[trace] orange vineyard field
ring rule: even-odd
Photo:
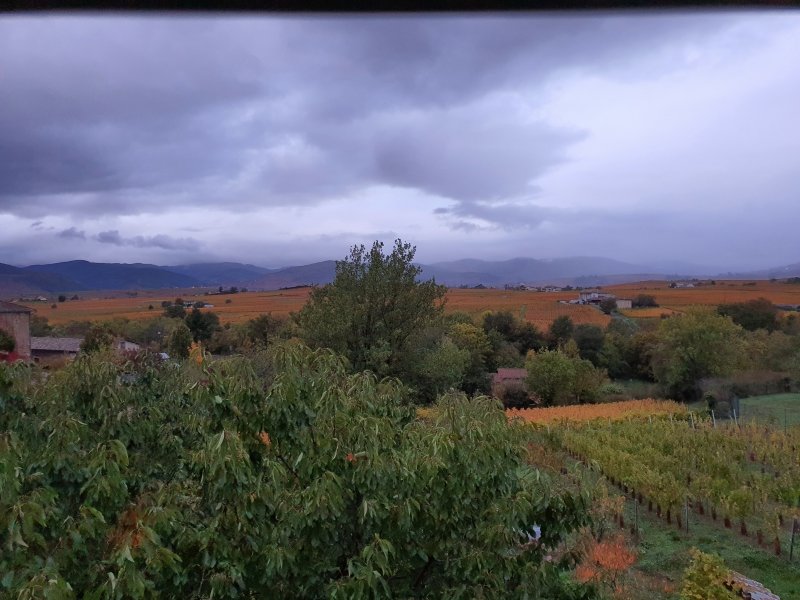
[[[714,286],[708,285],[686,289],[670,289],[667,281],[648,281],[637,283],[603,287],[603,290],[614,294],[621,298],[633,298],[639,294],[653,295],[661,306],[657,308],[625,310],[623,314],[636,318],[658,318],[662,313],[669,314],[696,305],[715,305],[764,297],[777,304],[800,304],[800,285],[761,281],[753,285],[740,281],[718,281]],[[544,330],[557,316],[568,315],[577,324],[584,323],[605,326],[611,319],[592,306],[560,304],[560,300],[577,299],[578,291],[545,293],[541,292],[494,289],[450,289],[447,295],[446,311],[464,311],[475,316],[489,310],[508,310]],[[119,297],[103,299],[85,299],[60,303],[53,310],[49,303],[27,303],[39,315],[47,317],[52,324],[59,324],[74,320],[104,320],[120,317],[132,319],[146,319],[162,313],[161,300],[174,300],[175,292],[162,290],[158,292],[141,293],[136,297]],[[275,316],[285,316],[300,309],[307,300],[310,288],[300,288],[269,292],[253,292],[225,295],[189,295],[184,289],[182,297],[186,300],[202,300],[215,305],[211,310],[219,314],[222,322],[240,323],[260,314],[270,312]]]
[[[696,305],[710,305],[714,306],[725,303],[740,302],[764,297],[776,304],[800,304],[800,285],[766,281],[727,281],[717,280],[715,286],[706,283],[694,288],[669,288],[669,281],[649,281],[609,286],[603,289],[622,298],[634,298],[640,294],[653,295],[660,306],[679,310]]]
[[[672,401],[664,400],[645,399],[620,402],[584,405],[575,405],[526,409],[510,409],[505,412],[510,419],[520,418],[529,423],[540,424],[546,424],[567,421],[583,422],[600,419],[605,420],[621,420],[633,417],[641,417],[676,414],[685,414],[688,410],[686,406]]]

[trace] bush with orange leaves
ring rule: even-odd
[[[636,550],[630,547],[624,534],[620,532],[598,541],[592,537],[589,541],[582,560],[576,568],[576,577],[582,583],[593,583],[604,589],[608,590],[615,598],[627,598],[626,585],[627,573],[636,561],[637,557]]]

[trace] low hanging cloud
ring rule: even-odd
[[[117,246],[130,246],[140,248],[159,248],[167,250],[195,250],[200,248],[201,244],[199,241],[193,238],[174,238],[168,235],[160,234],[153,236],[141,236],[125,237],[121,236],[118,230],[108,230],[96,234],[93,239],[104,244],[111,244]]]
[[[86,234],[84,230],[79,230],[74,226],[63,230],[58,233],[58,237],[67,238],[82,239],[86,239]]]

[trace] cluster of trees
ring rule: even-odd
[[[722,305],[716,310],[696,310],[674,317],[646,322],[615,315],[607,327],[573,323],[568,316],[557,317],[545,333],[508,311],[487,312],[477,318],[462,312],[444,313],[445,288],[432,281],[420,281],[420,268],[413,263],[415,248],[399,239],[387,254],[379,241],[370,248],[356,245],[346,259],[337,263],[334,283],[314,289],[306,306],[290,319],[278,319],[266,314],[242,324],[221,326],[216,313],[195,306],[187,312],[182,299],[163,303],[163,316],[147,321],[114,320],[101,325],[112,333],[177,357],[186,357],[190,343],[199,342],[214,354],[232,354],[279,340],[298,339],[313,348],[330,348],[346,359],[352,373],[368,370],[381,377],[396,377],[408,387],[418,402],[429,403],[446,390],[457,389],[471,395],[491,392],[491,374],[501,367],[527,368],[529,375],[525,386],[503,389],[501,398],[510,404],[591,402],[621,392],[619,386],[608,385],[610,380],[642,380],[658,383],[664,394],[677,399],[699,399],[703,381],[728,377],[745,369],[800,374],[800,320],[790,317],[779,318],[777,309],[765,299]],[[61,328],[61,335],[88,335],[90,323],[75,323]],[[41,317],[33,317],[32,334],[41,335],[50,328]],[[635,306],[657,306],[654,296],[641,294],[634,299]]]
[[[512,597],[582,599],[597,597],[592,587],[579,584],[568,574],[575,560],[558,550],[566,537],[587,523],[587,497],[556,489],[547,476],[527,466],[524,426],[509,424],[496,402],[451,393],[440,398],[426,417],[418,417],[403,385],[367,372],[351,373],[351,365],[328,350],[313,351],[298,343],[282,342],[267,349],[211,362],[201,354],[174,367],[143,353],[131,359],[100,351],[81,355],[73,363],[47,377],[30,365],[0,365],[0,566],[2,595],[15,598],[274,597],[284,598],[449,597]]]

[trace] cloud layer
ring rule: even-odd
[[[0,243],[0,262],[26,263],[79,258],[129,261],[240,260],[272,266],[346,255],[348,245],[390,232],[415,242],[426,259],[593,254],[647,260],[668,258],[745,267],[800,260],[788,223],[798,216],[800,125],[794,101],[800,96],[800,16],[790,13],[663,13],[645,14],[356,18],[3,16],[0,22],[0,226],[8,233]]]

